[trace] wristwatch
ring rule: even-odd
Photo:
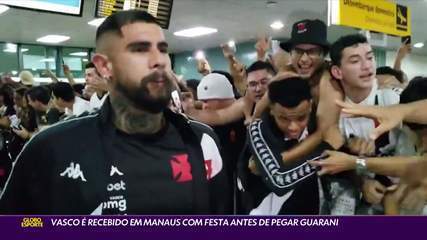
[[[365,175],[367,172],[366,160],[361,158],[357,158],[356,161],[356,173],[359,175]]]

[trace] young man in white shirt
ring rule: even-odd
[[[108,94],[108,89],[106,80],[101,77],[98,73],[96,69],[94,64],[90,61],[85,67],[85,79],[86,85],[84,91],[88,98],[89,98],[89,102],[91,110],[98,109],[101,107],[105,100]]]
[[[91,110],[90,105],[89,107],[89,102],[77,96],[75,96],[74,91],[70,84],[63,82],[58,82],[52,86],[52,91],[53,99],[56,105],[57,106],[65,110],[65,114],[68,116],[74,115],[76,116]]]
[[[399,95],[391,89],[378,89],[376,77],[376,65],[373,51],[371,46],[365,37],[359,34],[343,36],[339,39],[331,46],[330,53],[332,63],[331,72],[332,76],[340,81],[345,95],[345,101],[356,104],[367,105],[376,105],[385,106],[395,104],[399,102]],[[367,144],[374,144],[368,141],[370,132],[374,129],[377,123],[373,120],[365,118],[347,118],[341,116],[339,122],[340,131],[346,141],[348,141],[355,137],[365,140]],[[357,200],[357,193],[351,191],[351,185],[355,183],[349,182],[343,184],[348,186],[343,190],[348,192],[334,193],[340,197],[341,195],[345,199],[338,199],[337,202],[346,202],[336,208],[332,206],[332,213],[341,214],[354,214],[359,204]],[[385,193],[386,186],[384,186],[385,182],[380,182],[373,179],[364,179],[362,186],[362,190],[364,198],[368,203],[375,204],[380,203]],[[375,154],[386,154],[395,141],[393,134],[388,134],[376,141],[375,144]]]

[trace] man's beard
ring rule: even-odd
[[[116,85],[115,87],[117,91],[121,92],[122,95],[127,98],[132,102],[133,106],[143,111],[147,111],[151,113],[159,113],[163,111],[169,105],[171,97],[171,93],[174,87],[172,77],[164,71],[156,71],[144,77],[140,82],[139,86],[134,87],[123,84],[120,80],[116,80]],[[161,92],[156,96],[152,96],[147,86],[151,82],[155,83],[159,79],[163,79],[164,81],[162,89],[157,90]]]

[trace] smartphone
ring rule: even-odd
[[[11,127],[16,130],[22,130],[22,129],[21,125],[16,126],[12,125]]]
[[[322,155],[320,155],[318,156],[308,160],[306,161],[319,161],[328,157],[329,156]],[[316,171],[320,171],[321,169],[320,165],[319,167],[318,165],[316,168]]]
[[[313,158],[306,161],[312,161],[321,160],[326,158],[329,156],[324,155],[320,155],[318,156]]]
[[[401,38],[401,42],[404,43],[406,42],[406,44],[411,44],[411,36],[405,36]]]
[[[172,102],[174,106],[177,110],[178,111],[181,113],[183,113],[182,103],[181,102],[179,94],[177,90],[175,90],[171,93],[172,101]]]
[[[17,116],[16,114],[9,116],[10,124],[11,127],[15,129],[21,130],[22,128],[20,126],[20,120]]]

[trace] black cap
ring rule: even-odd
[[[330,45],[327,40],[327,28],[326,24],[322,21],[317,19],[315,20],[304,19],[306,20],[299,21],[293,24],[292,30],[291,37],[288,41],[280,43],[280,47],[284,50],[288,52],[292,49],[292,47],[298,44],[311,44],[321,46],[327,53]]]

